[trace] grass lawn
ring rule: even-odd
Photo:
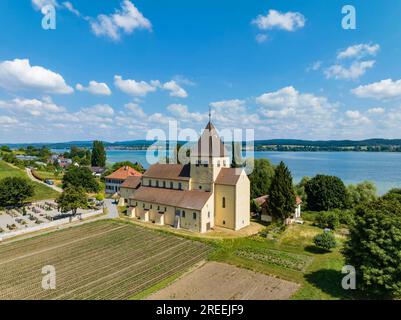
[[[240,266],[249,269],[299,283],[301,287],[292,298],[297,299],[318,300],[325,299],[353,299],[350,292],[342,289],[341,282],[343,275],[341,271],[344,261],[340,251],[341,245],[345,239],[342,235],[336,235],[339,246],[331,252],[320,252],[313,244],[312,238],[323,230],[307,225],[291,225],[275,240],[271,240],[257,236],[243,238],[222,240],[218,242],[214,242],[217,250],[211,255],[210,259]]]
[[[58,197],[59,193],[48,187],[42,184],[30,181],[34,186],[35,192],[34,196],[28,199],[28,201],[34,201],[52,199]],[[7,177],[22,177],[28,179],[28,178],[24,170],[11,166],[4,161],[0,161],[0,179]]]

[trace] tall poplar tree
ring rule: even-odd
[[[91,159],[91,165],[94,167],[105,167],[106,163],[106,154],[103,142],[101,141],[94,141],[93,144]]]

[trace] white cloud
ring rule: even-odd
[[[41,100],[35,99],[26,99],[16,98],[10,101],[0,101],[0,108],[3,108],[15,113],[15,112],[27,114],[32,116],[36,116],[45,115],[51,113],[60,113],[65,111],[65,108],[54,103],[50,97],[45,97]]]
[[[288,31],[294,31],[301,28],[305,26],[305,17],[301,13],[297,12],[290,12],[282,13],[278,11],[274,10],[269,10],[268,14],[264,16],[259,14],[258,17],[251,22],[256,25],[257,25],[259,29],[264,30],[277,28],[278,29],[282,29]]]
[[[84,86],[78,83],[75,88],[79,91],[86,91],[92,94],[99,95],[111,95],[111,91],[107,85],[106,83],[101,83],[94,81],[90,81],[88,87],[84,87]]]
[[[138,104],[134,103],[127,103],[129,104],[125,104],[125,108],[131,112],[137,117],[141,118],[145,118],[146,116],[145,112],[143,110]]]
[[[65,81],[61,75],[50,70],[39,66],[31,66],[28,59],[15,59],[12,61],[4,61],[0,63],[0,86],[8,90],[29,90],[27,89],[38,90],[49,93],[62,94],[68,94],[73,92],[73,88],[67,85]]]
[[[368,44],[358,44],[356,45],[350,46],[346,49],[338,53],[337,58],[339,59],[354,58],[358,59],[367,56],[375,56],[381,47],[377,44],[370,45]]]
[[[394,81],[391,79],[384,80],[366,85],[362,85],[356,88],[351,90],[352,93],[358,97],[363,98],[383,99],[400,98],[401,96],[401,80]]]
[[[193,122],[199,122],[205,121],[207,116],[203,114],[196,112],[189,112],[187,106],[182,104],[170,104],[167,108],[167,110],[173,114],[178,120]]]
[[[255,38],[256,42],[261,43],[263,43],[267,41],[268,40],[268,36],[266,34],[262,34],[260,33],[256,35]]]
[[[312,63],[307,69],[307,71],[316,71],[320,69],[322,65],[322,61],[316,61]]]
[[[371,120],[362,114],[360,111],[356,110],[346,110],[345,115],[346,119],[341,119],[339,120],[339,124],[346,127],[352,127],[356,128],[356,126],[365,125],[371,124]]]
[[[19,122],[16,118],[7,116],[0,116],[0,124],[2,125],[6,125],[4,126],[8,125],[17,124]]]
[[[142,81],[130,80],[132,79],[123,80],[121,76],[117,75],[114,78],[114,82],[115,86],[125,93],[126,93],[133,96],[140,96],[145,97],[148,93],[156,91],[158,86],[160,86],[160,82],[156,80],[149,83]]]
[[[367,110],[368,114],[377,115],[383,114],[385,113],[385,109],[381,107],[377,107],[375,108],[371,108]]]
[[[114,110],[110,105],[106,104],[99,104],[91,107],[85,108],[82,109],[83,112],[87,114],[99,116],[111,116],[114,114]]]
[[[210,103],[210,106],[216,108],[229,108],[238,110],[239,108],[242,110],[243,110],[245,105],[245,101],[243,100],[237,99],[233,99],[231,100],[226,100],[218,101]]]
[[[111,38],[113,40],[119,40],[121,36],[121,33],[130,34],[137,29],[142,29],[151,30],[152,26],[150,21],[146,18],[143,15],[135,6],[134,4],[127,0],[124,0],[121,4],[121,9],[116,11],[114,14],[107,15],[103,14],[98,15],[96,19],[91,19],[90,23],[92,31],[98,36],[103,36]]]
[[[268,92],[256,98],[256,103],[260,105],[259,113],[262,118],[262,124],[267,128],[277,137],[316,136],[322,137],[331,133],[334,127],[335,116],[338,107],[337,103],[332,103],[325,97],[321,96],[317,96],[311,93],[301,93],[292,86],[288,86],[273,92]]]
[[[80,12],[76,9],[74,7],[72,3],[68,1],[64,1],[66,2],[63,2],[63,6],[69,11],[79,17],[81,17],[81,16]]]
[[[41,10],[44,6],[49,5],[53,5],[54,7],[58,7],[58,2],[55,0],[31,0],[32,4],[35,10]]]
[[[166,90],[170,91],[169,95],[175,97],[186,98],[188,95],[186,91],[180,86],[178,85],[176,81],[172,80],[171,81],[164,83],[162,86],[163,89]]]
[[[343,66],[339,64],[332,65],[324,71],[326,78],[342,79],[349,80],[353,80],[357,79],[366,73],[366,71],[374,66],[375,62],[373,59],[368,61],[354,61],[349,68]]]

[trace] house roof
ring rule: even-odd
[[[137,189],[140,186],[141,182],[141,176],[130,176],[125,179],[125,180],[121,185],[120,187],[123,188],[133,189]]]
[[[239,179],[240,175],[237,171],[236,168],[222,168],[219,173],[219,174],[216,179],[215,183],[217,184],[230,185],[236,185]]]
[[[190,180],[190,165],[174,164],[161,164],[157,163],[149,167],[149,168],[143,175],[144,177],[151,178],[161,179],[176,180]]]
[[[260,197],[254,199],[254,200],[257,204],[261,206],[266,204],[267,205],[268,203],[269,195],[265,195]],[[296,205],[298,205],[302,203],[302,201],[300,197],[298,196],[296,196]]]
[[[103,167],[93,166],[89,168],[91,169],[90,170],[95,173],[102,173],[106,171],[106,168]]]
[[[185,208],[185,209],[200,210],[204,207],[208,199],[211,197],[212,193],[198,190],[177,190],[160,188],[148,187],[141,186],[138,190],[136,190],[131,198],[133,200],[141,201],[163,205]]]
[[[139,176],[143,175],[134,169],[128,166],[124,166],[105,177],[109,179],[114,179],[125,180],[127,177],[132,176]]]
[[[228,153],[224,145],[218,134],[216,129],[213,124],[209,121],[197,143],[192,147],[191,152],[191,156],[206,157],[227,157]]]

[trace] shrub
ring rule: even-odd
[[[336,240],[332,232],[322,232],[324,233],[315,236],[313,240],[314,244],[318,247],[323,249],[329,251],[337,246]]]
[[[334,211],[328,211],[324,212],[321,212],[316,218],[315,223],[318,227],[323,228],[327,228],[334,229],[338,228],[340,224],[338,212]]]
[[[105,198],[103,194],[102,193],[98,193],[100,194],[97,194],[95,198],[96,198],[97,201],[103,201]]]

